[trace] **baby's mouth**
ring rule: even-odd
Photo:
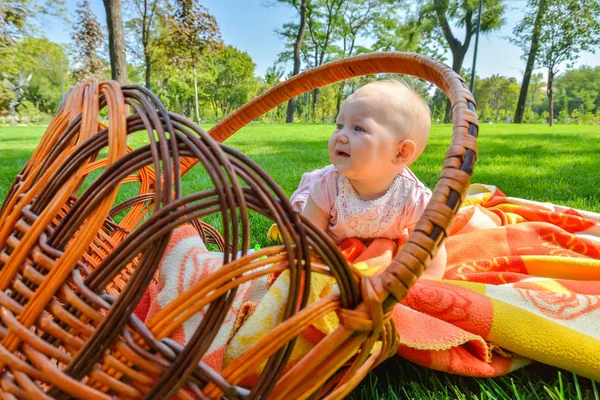
[[[337,149],[336,154],[337,156],[344,157],[350,157],[350,154],[344,151],[338,150]]]

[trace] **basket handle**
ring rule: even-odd
[[[452,105],[453,127],[451,144],[447,152],[441,175],[428,205],[404,247],[381,275],[371,279],[382,301],[388,298],[388,293],[393,296],[391,303],[402,300],[410,288],[428,265],[447,234],[447,230],[469,185],[477,152],[478,125],[473,97],[461,77],[446,65],[425,56],[411,53],[388,52],[362,55],[328,63],[302,73],[278,85],[241,107],[214,126],[209,132],[215,140],[222,142],[248,123],[295,96],[332,83],[353,77],[381,73],[393,73],[411,75],[433,83],[447,95]],[[196,160],[188,159],[181,163],[183,174],[195,164]],[[392,304],[385,302],[385,308]]]

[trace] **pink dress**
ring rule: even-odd
[[[415,175],[408,168],[404,168],[397,176],[388,190],[384,195],[374,200],[364,201],[360,199],[348,178],[342,176],[332,164],[321,169],[304,174],[297,190],[291,195],[291,203],[295,210],[302,211],[310,195],[317,206],[330,216],[327,234],[338,244],[347,238],[352,237],[361,239],[380,238],[398,239],[405,228],[412,232],[431,197],[431,191],[421,183]]]

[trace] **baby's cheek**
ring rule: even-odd
[[[328,149],[330,152],[334,149],[335,145],[335,140],[334,135],[332,135],[329,140],[328,143]]]

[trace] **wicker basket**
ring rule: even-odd
[[[377,364],[396,353],[399,339],[389,315],[392,306],[403,298],[435,254],[468,186],[476,155],[477,122],[473,98],[460,77],[443,64],[415,54],[378,53],[332,62],[301,74],[277,86],[223,120],[207,133],[185,118],[168,112],[153,94],[142,87],[83,81],[74,87],[44,135],[37,150],[12,185],[0,213],[0,330],[1,398],[63,398],[102,399],[115,398],[262,398],[285,399],[315,397],[342,398]],[[412,75],[434,83],[448,95],[453,105],[453,135],[440,178],[428,207],[402,251],[379,277],[368,278],[353,272],[329,238],[293,211],[284,193],[260,167],[237,151],[219,144],[247,123],[298,94],[347,78],[385,72]],[[290,289],[283,322],[218,374],[201,361],[226,314],[240,284],[286,268],[290,272]],[[145,326],[132,312],[154,276],[173,229],[184,223],[193,223],[205,241],[217,244],[223,251],[225,265],[178,298]],[[335,310],[341,325],[291,367],[286,368],[296,337],[316,319]],[[250,209],[279,224],[285,243],[248,255]],[[307,305],[310,275],[329,274],[337,280],[340,292]],[[205,169],[214,188],[182,197],[181,175],[193,167]],[[185,348],[167,338],[190,315],[206,306],[208,311]],[[127,147],[127,135],[144,130],[151,133],[149,145],[133,150]],[[249,389],[238,385],[248,371],[266,361],[266,366],[256,384]],[[197,219],[213,214],[221,216],[223,235]],[[138,194],[116,206],[118,191],[129,184]],[[108,127],[98,122],[99,110],[108,108]],[[117,224],[113,217],[119,213],[123,217]],[[240,242],[243,256],[236,260]]]

